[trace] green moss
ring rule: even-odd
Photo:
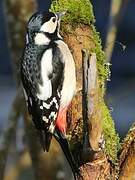
[[[73,28],[80,25],[81,24],[88,24],[92,31],[91,37],[92,41],[95,45],[93,49],[91,50],[90,48],[90,52],[95,52],[97,57],[98,78],[99,86],[101,94],[101,102],[105,91],[105,85],[104,87],[105,82],[108,78],[110,72],[108,67],[105,62],[105,54],[102,49],[101,40],[99,36],[99,34],[96,30],[94,25],[95,19],[93,13],[93,9],[90,0],[53,0],[50,10],[54,12],[59,12],[66,11],[66,15],[63,18],[63,24],[67,24],[71,26],[68,27],[71,27],[71,31],[73,31],[72,27]],[[114,163],[117,161],[117,155],[119,148],[119,138],[115,131],[114,123],[112,119],[109,111],[103,101],[102,105],[103,119],[103,131],[105,139],[105,151],[111,161]],[[66,31],[67,33],[67,28]]]
[[[105,91],[104,86],[105,79],[106,80],[107,80],[109,75],[110,70],[109,70],[107,65],[106,67],[105,60],[105,54],[103,50],[102,51],[102,47],[101,40],[99,34],[96,30],[95,26],[93,25],[91,25],[91,27],[93,31],[93,40],[95,44],[95,48],[91,49],[93,50],[91,51],[96,53],[97,60],[98,76],[100,81],[101,79],[100,87],[102,88],[103,92]]]
[[[93,12],[93,8],[89,0],[53,0],[50,10],[54,12],[61,12],[66,11],[66,15],[63,18],[64,23],[67,23],[73,26],[74,27],[79,24],[85,24],[90,25],[91,23],[91,27],[93,31],[93,40],[95,44],[95,48],[91,51],[94,52],[95,52],[97,56],[97,62],[99,79],[101,80],[102,87],[104,87],[104,80],[108,78],[109,71],[106,65],[105,64],[105,55],[103,51],[102,50],[101,41],[99,37],[99,34],[97,33],[94,25],[92,25],[95,21],[94,15]]]
[[[50,10],[54,12],[61,12],[66,11],[66,14],[64,18],[63,19],[64,22],[69,24],[75,25],[79,23],[88,24],[94,22],[94,18],[92,6],[89,0],[53,0]]]
[[[105,151],[109,158],[113,163],[116,163],[117,162],[117,158],[118,152],[120,148],[119,138],[117,134],[116,133],[113,120],[112,119],[109,111],[105,104],[103,103],[102,109],[103,111],[103,130],[105,142]]]

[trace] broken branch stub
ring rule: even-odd
[[[101,138],[102,132],[102,126],[101,122],[102,118],[101,116],[102,112],[101,113],[101,108],[97,108],[99,107],[100,98],[98,95],[99,91],[98,93],[97,73],[96,58],[96,54],[94,53],[89,54],[88,50],[84,49],[82,52],[83,62],[82,61],[83,75],[83,86],[82,97],[82,101],[83,109],[82,107],[84,130],[84,134],[83,151],[88,150],[86,149],[90,148],[94,151],[99,151],[99,143]]]

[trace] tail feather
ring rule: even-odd
[[[68,142],[67,141],[63,134],[60,133],[58,129],[55,129],[54,136],[59,143],[66,157],[66,158],[68,161],[73,173],[74,177],[75,180],[76,180],[77,177],[81,175],[80,174],[78,166],[73,157],[70,151]]]
[[[43,149],[43,150],[48,152],[49,150],[52,137],[52,134],[47,132],[43,130],[40,130],[40,139]]]

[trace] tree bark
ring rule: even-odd
[[[119,165],[120,171],[119,180],[134,180],[135,178],[135,123],[131,128],[123,142],[120,155],[119,160]]]
[[[112,158],[107,149],[107,144],[114,143],[113,141],[108,143],[109,131],[109,126],[105,128],[108,132],[108,135],[104,129],[104,118],[109,119],[107,124],[111,123],[112,120],[106,109],[106,113],[103,107],[105,106],[103,97],[104,93],[104,84],[107,77],[107,72],[105,68],[105,59],[101,47],[99,38],[92,23],[87,22],[82,18],[85,16],[86,10],[89,6],[89,12],[92,12],[91,7],[87,0],[76,1],[70,0],[70,2],[61,0],[53,2],[51,9],[57,11],[62,11],[67,10],[66,16],[62,23],[62,33],[64,40],[68,45],[73,55],[75,62],[76,67],[77,87],[77,92],[72,102],[70,109],[69,109],[67,121],[68,121],[68,126],[67,135],[73,156],[79,166],[81,174],[81,179],[87,180],[90,179],[106,179],[113,178],[114,174],[112,173],[111,164],[108,160]],[[72,6],[77,8],[80,13],[85,6],[85,10],[83,15],[81,13],[77,16],[75,11],[72,11]],[[90,17],[89,21],[94,23],[93,16],[94,15],[88,14],[86,15]],[[113,137],[117,142],[117,136],[114,129],[113,133]],[[116,154],[112,156],[117,159],[116,144],[114,147]],[[81,18],[81,22],[77,19]],[[112,130],[115,127],[112,125]],[[83,2],[83,8],[81,5]],[[72,21],[74,16],[74,22]],[[109,136],[112,136],[111,132]]]
[[[94,180],[98,179],[102,180],[111,179],[118,179],[118,177],[123,180],[126,176],[127,179],[134,179],[135,146],[134,139],[134,127],[129,133],[122,146],[120,157],[118,156],[119,144],[119,139],[115,131],[114,124],[108,109],[104,103],[105,83],[109,73],[106,64],[104,52],[102,50],[100,39],[94,27],[94,18],[91,3],[87,0],[54,0],[52,4],[51,10],[60,11],[67,11],[65,17],[62,21],[62,35],[65,41],[68,45],[74,57],[76,67],[77,87],[77,91],[69,109],[67,116],[68,127],[67,130],[67,137],[73,157],[79,165],[81,175],[80,179],[89,180]],[[58,148],[56,141],[52,140],[54,145],[49,155],[43,153],[35,128],[32,123],[31,118],[28,114],[25,106],[24,99],[18,101],[22,104],[17,108],[15,104],[15,113],[20,114],[22,110],[17,111],[19,107],[23,109],[23,114],[26,133],[28,145],[30,152],[33,167],[35,175],[35,179],[39,180],[50,179],[69,179],[68,175],[62,174],[63,170],[62,166],[65,165],[61,157],[61,153]],[[24,44],[24,36],[26,28],[26,21],[28,18],[36,8],[35,1],[14,0],[16,1],[7,0],[6,3],[8,18],[8,33],[11,50],[12,51],[13,67],[18,84],[20,84],[20,80],[18,68],[20,63],[18,59],[21,55]],[[4,172],[5,164],[2,159],[1,161],[4,165],[0,166],[2,172]],[[13,135],[13,131],[9,131],[13,126],[7,129],[9,134]],[[4,142],[7,142],[7,135],[4,135]],[[18,116],[13,117],[15,123]],[[7,157],[7,150],[6,153],[3,157]],[[2,175],[0,179],[4,178],[2,173]],[[118,162],[118,157],[119,158],[119,165]]]

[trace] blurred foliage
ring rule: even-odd
[[[11,62],[14,76],[18,83],[20,79],[19,77],[20,61],[22,55],[22,51],[24,47],[25,42],[26,26],[28,20],[33,13],[37,8],[37,5],[36,0],[28,0],[30,1],[24,0],[6,0],[4,1],[5,13],[7,26],[7,33],[9,49],[10,47],[11,51],[10,50],[11,58]]]

